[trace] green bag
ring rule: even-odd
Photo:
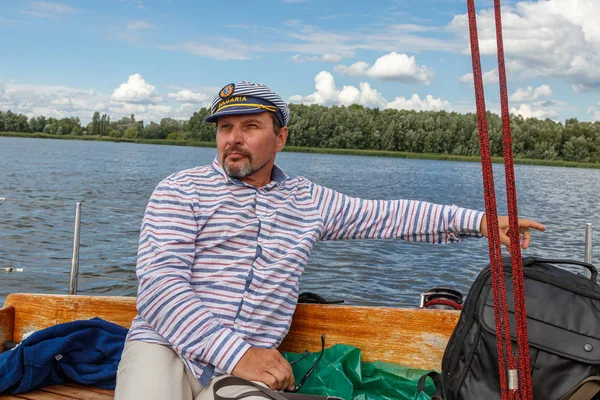
[[[325,349],[321,360],[315,369],[298,392],[309,394],[340,397],[346,400],[430,400],[435,391],[434,385],[430,382],[426,382],[425,392],[417,393],[418,379],[429,371],[383,362],[362,362],[360,349],[347,345],[337,344],[332,347]],[[292,366],[297,384],[313,366],[320,353],[308,353],[306,357],[296,362]],[[284,358],[290,362],[300,359],[303,355],[295,353],[283,353]]]

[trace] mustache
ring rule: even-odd
[[[238,147],[232,147],[230,148],[225,150],[223,154],[223,158],[225,158],[231,154],[232,153],[239,153],[245,156],[246,157],[250,158],[250,153]]]

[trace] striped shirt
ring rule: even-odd
[[[204,387],[215,374],[231,373],[239,360],[251,346],[276,348],[287,334],[296,305],[299,289],[299,280],[314,246],[319,240],[400,238],[411,241],[442,243],[459,241],[461,234],[478,235],[483,213],[454,206],[446,206],[411,200],[365,200],[348,196],[315,184],[303,177],[289,178],[275,165],[270,183],[260,188],[253,187],[226,175],[216,159],[212,164],[179,172],[163,180],[156,188],[149,201],[142,224],[136,269],[139,285],[136,315],[127,338],[166,345],[174,349]]]

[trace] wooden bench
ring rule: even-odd
[[[324,332],[327,336],[327,348],[338,343],[350,344],[361,349],[364,361],[385,361],[418,368],[439,370],[444,349],[460,314],[455,311],[429,310],[414,308],[390,308],[331,305],[298,304],[290,331],[281,345],[279,350],[296,352],[320,350],[320,337]],[[24,333],[75,320],[98,317],[128,328],[136,314],[135,297],[81,296],[30,294],[11,294],[6,299],[4,306],[0,311],[0,346],[7,341],[21,342]],[[54,400],[81,399],[113,399],[113,392],[74,384],[47,387],[26,394],[10,395],[0,395],[0,400],[19,399]]]

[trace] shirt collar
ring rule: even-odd
[[[272,181],[268,184],[262,188],[269,188],[275,185],[279,186],[281,184],[289,177],[281,168],[274,164],[271,176]],[[223,169],[219,162],[217,156],[213,161],[212,166],[218,174],[219,173],[227,182],[231,182],[238,185],[247,185],[239,179],[230,177]]]

